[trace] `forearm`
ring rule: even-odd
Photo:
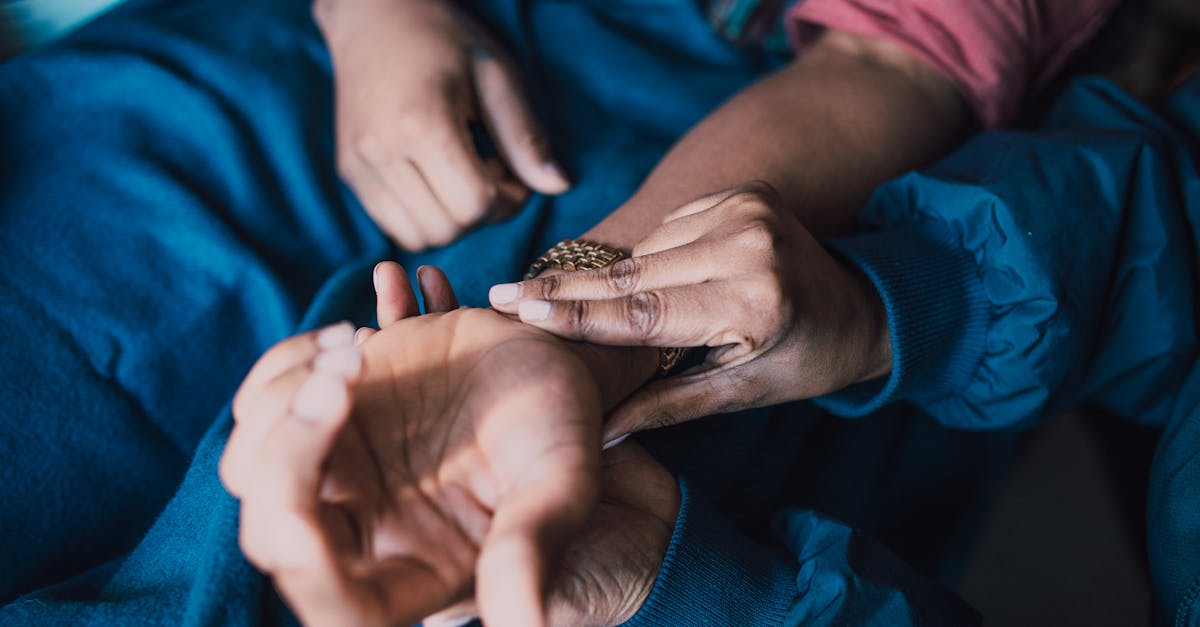
[[[583,237],[629,250],[660,222],[667,212],[699,196],[754,180],[763,180],[778,190],[787,206],[793,207],[808,229],[818,235],[844,234],[852,228],[858,211],[878,184],[947,152],[968,124],[968,114],[951,81],[898,46],[832,31],[817,41],[794,62],[738,94],[692,129],[674,146],[630,199]]]

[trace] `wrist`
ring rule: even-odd
[[[893,360],[890,327],[884,301],[875,286],[866,275],[853,266],[839,260],[838,264],[848,276],[847,284],[849,288],[854,338],[850,345],[856,347],[857,357],[855,367],[845,384],[850,385],[886,376],[891,372]]]
[[[569,347],[587,368],[597,385],[605,412],[609,411],[636,390],[652,379],[658,370],[659,362],[659,349],[644,347],[623,347],[605,346],[579,342],[567,342]]]

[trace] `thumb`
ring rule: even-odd
[[[496,141],[498,149],[508,166],[521,181],[537,191],[549,194],[558,194],[566,191],[570,184],[561,168],[551,155],[545,134],[529,106],[519,80],[509,65],[489,51],[481,49],[474,54],[473,65],[474,79],[484,121]]]
[[[481,547],[476,569],[476,598],[481,617],[488,626],[509,627],[542,626],[546,624],[544,595],[560,549],[582,527],[597,499],[598,489],[595,470],[589,473],[583,465],[566,472],[545,465],[549,472],[539,473],[539,479],[524,482],[501,500],[490,529]]]
[[[716,380],[726,376],[727,370],[720,368],[705,368],[701,370],[694,370],[649,383],[622,402],[609,416],[604,425],[603,441],[607,443],[605,448],[613,446],[629,434],[639,431],[666,427],[714,414],[734,411],[739,408],[730,404],[738,383]]]

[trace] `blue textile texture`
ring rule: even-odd
[[[516,277],[530,259],[562,237],[578,234],[621,203],[674,140],[721,101],[781,62],[762,52],[741,50],[716,34],[692,0],[466,1],[518,58],[558,153],[578,184],[559,198],[534,197],[514,219],[478,229],[450,246],[420,255],[398,254],[334,174],[331,71],[327,52],[302,0],[130,0],[62,41],[0,65],[0,357],[0,599],[3,624],[111,623],[240,624],[286,621],[289,617],[268,583],[244,561],[236,545],[237,503],[220,487],[215,466],[231,424],[226,403],[255,358],[273,343],[291,334],[339,319],[371,321],[370,267],[383,258],[442,266],[468,305],[483,305],[489,285]],[[641,440],[748,539],[772,544],[771,515],[786,505],[817,509],[873,534],[925,576],[951,577],[981,504],[1006,463],[1013,436],[954,432],[899,405],[858,421],[836,421],[807,403],[706,420]],[[847,527],[819,525],[846,554],[854,551]],[[805,546],[798,522],[773,551]],[[845,562],[837,577],[871,567]],[[695,514],[692,529],[715,529]],[[825,552],[818,564],[837,562]]]

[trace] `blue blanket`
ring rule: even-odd
[[[226,404],[253,360],[279,338],[335,320],[371,321],[370,267],[383,258],[443,266],[467,304],[484,305],[487,286],[517,276],[528,260],[560,238],[580,233],[622,202],[675,138],[728,96],[780,62],[778,58],[734,47],[716,35],[695,3],[687,0],[502,1],[470,3],[519,59],[562,161],[579,184],[565,197],[534,197],[516,218],[477,230],[451,246],[421,255],[398,255],[334,173],[330,60],[304,0],[132,0],[59,43],[0,65],[0,320],[0,539],[0,622],[42,624],[76,622],[222,624],[272,622],[288,616],[269,586],[244,560],[236,545],[237,504],[220,486],[214,469],[231,424]],[[783,504],[816,507],[873,532],[927,574],[950,575],[980,500],[1003,466],[1012,437],[951,432],[900,407],[858,422],[834,422],[807,403],[699,423],[643,441],[749,535],[766,539],[769,514]]]

